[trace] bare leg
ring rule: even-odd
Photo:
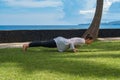
[[[44,47],[53,48],[57,47],[55,41],[54,40],[50,40],[48,41],[40,41],[28,43],[23,45],[23,51],[27,51],[27,48],[32,47],[41,47],[39,46]]]

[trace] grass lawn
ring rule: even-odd
[[[120,80],[120,41],[104,42],[97,41],[92,44],[93,45],[86,46],[88,45],[85,45],[79,49],[79,52],[75,53],[69,52],[71,51],[61,53],[57,52],[57,49],[52,49],[40,47],[34,48],[29,48],[27,52],[21,52],[23,51],[19,48],[14,48],[0,49],[0,80]]]

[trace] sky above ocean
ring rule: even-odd
[[[86,23],[90,23],[94,15],[96,4],[96,0],[0,0],[0,25],[72,25]],[[104,7],[103,11],[102,22],[105,22],[116,21],[120,20],[120,0],[104,0]]]

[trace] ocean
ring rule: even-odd
[[[89,25],[90,24],[80,24],[78,25],[0,25],[0,30],[4,30],[2,31],[7,30],[63,30],[76,29],[88,29]],[[100,29],[120,29],[120,25],[118,24],[101,24],[100,27]]]

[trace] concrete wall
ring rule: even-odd
[[[31,41],[44,40],[48,40],[58,36],[62,36],[67,38],[76,37],[81,37],[86,30],[82,29],[83,30],[22,30],[6,31],[0,31],[0,43],[17,42],[24,42]],[[99,32],[99,37],[120,37],[120,29],[101,29]]]

